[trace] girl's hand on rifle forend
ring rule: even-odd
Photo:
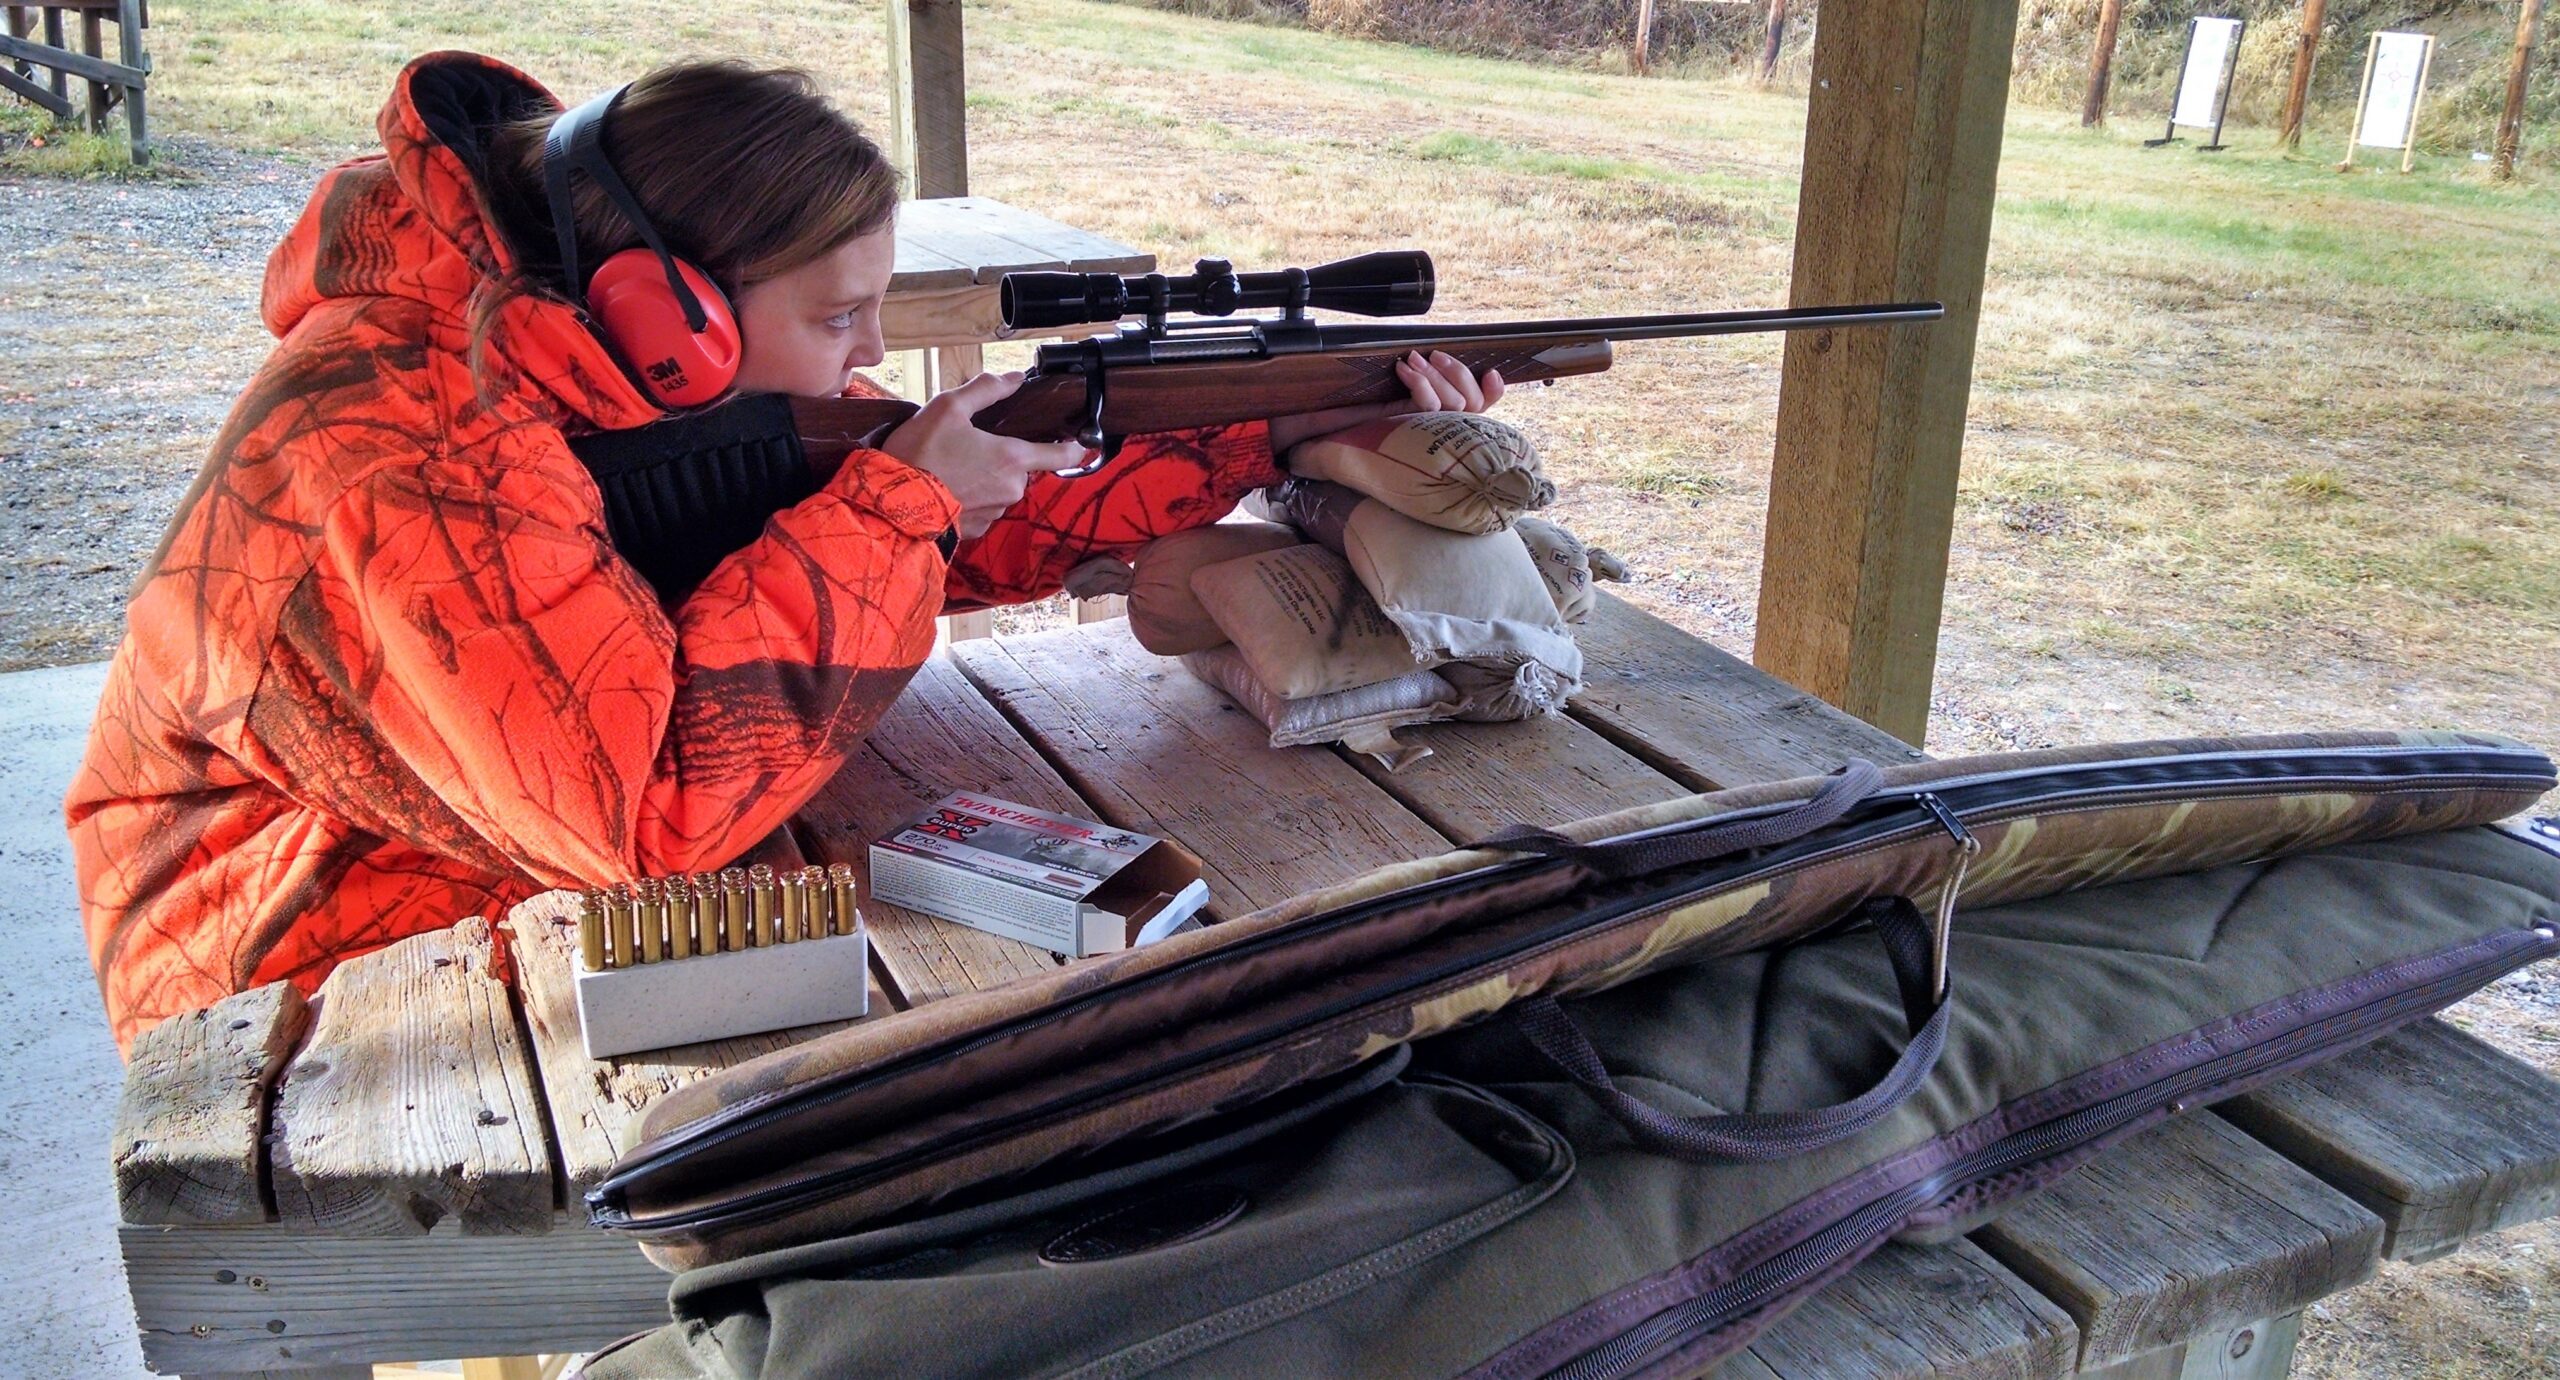
[[[1505,387],[1499,371],[1489,371],[1479,379],[1451,354],[1435,351],[1427,357],[1412,351],[1396,363],[1397,377],[1409,388],[1409,401],[1361,405],[1274,419],[1269,423],[1273,454],[1282,456],[1299,442],[1381,418],[1437,411],[1485,412],[1504,395]]]
[[[962,504],[956,528],[964,540],[983,534],[1002,513],[1021,500],[1031,475],[1077,467],[1092,458],[1094,453],[1076,442],[1032,443],[981,431],[972,424],[974,414],[1017,392],[1025,376],[1018,371],[1000,374],[982,373],[928,401],[918,413],[889,434],[880,445],[884,452],[939,479]]]

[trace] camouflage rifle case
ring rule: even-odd
[[[803,1246],[823,1252],[1018,1189],[1041,1201],[1039,1183],[1131,1181],[1324,1103],[1407,1043],[1505,1013],[1500,1029],[1576,1090],[1527,1120],[1568,1129],[1596,1117],[1657,1160],[1683,1169],[1755,1156],[1751,1184],[1790,1183],[1929,1107],[1945,1132],[1993,1112],[1936,1103],[1949,1036],[1969,1019],[2018,1026],[2017,1005],[2104,1009],[2129,992],[2162,998],[2155,1040],[2170,1040],[2328,983],[2479,942],[2491,947],[2413,1009],[2425,1011],[2550,948],[2551,862],[2500,834],[2501,901],[2445,922],[2462,935],[2397,930],[2389,898],[2359,912],[2375,943],[2345,947],[2364,932],[2311,908],[2257,985],[2215,990],[2199,1010],[2156,975],[2116,971],[2108,931],[2140,950],[2148,927],[2186,924],[2125,887],[2145,878],[2225,876],[2229,867],[2419,835],[2439,836],[2519,812],[2553,785],[2552,763],[2534,750],[2486,735],[2364,734],[2159,743],[1940,761],[1691,797],[1382,870],[1298,901],[1134,951],[872,1022],[749,1063],[667,1097],[644,1123],[645,1138],[588,1198],[598,1225],[637,1237],[660,1264],[687,1269]],[[1818,943],[1853,975],[1803,1009],[1809,1073],[1760,1088],[1780,1110],[1690,1115],[1703,1096],[1661,1098],[1612,1082],[1613,1047],[1568,1010],[1626,1011],[1625,985],[1671,970],[1693,977],[1779,946]],[[1946,917],[1956,904],[1989,915],[2072,892],[2093,951],[2064,996],[1991,987],[2013,964],[1948,952]],[[1970,1089],[2033,1091],[2124,1056],[2084,1039],[2052,1070],[2015,1034],[1967,1056],[2001,1073]],[[1394,1079],[1354,1105],[1400,1097],[1422,1119],[1505,1119],[1519,1108],[1474,1086]],[[1741,1018],[1712,1000],[1682,1001],[1698,1032],[1668,1041],[1703,1055]],[[1988,1011],[1942,999],[1950,970],[1954,990],[2005,1008]],[[1950,1180],[1923,1194],[1922,1210],[1962,1187]],[[2481,881],[2466,872],[2443,884],[2452,896]],[[1867,1033],[1879,1012],[1901,1028]]]

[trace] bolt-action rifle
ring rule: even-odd
[[[1019,391],[973,416],[981,430],[1031,441],[1079,440],[1103,458],[1066,476],[1090,473],[1113,455],[1126,436],[1296,415],[1408,397],[1393,365],[1409,351],[1445,351],[1479,375],[1496,369],[1511,386],[1607,370],[1615,342],[1935,321],[1944,311],[1937,302],[1502,322],[1387,325],[1312,320],[1310,308],[1382,317],[1419,315],[1431,307],[1437,279],[1427,253],[1409,250],[1370,253],[1314,267],[1239,274],[1223,260],[1201,259],[1191,274],[1010,273],[1000,281],[1000,309],[1008,330],[1045,330],[1142,318],[1108,335],[1042,346]],[[793,399],[792,410],[810,461],[823,474],[863,439],[912,413],[913,403],[870,399]],[[1279,315],[1237,318],[1235,312],[1274,310]]]

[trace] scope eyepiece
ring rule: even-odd
[[[1158,317],[1178,313],[1220,317],[1241,310],[1281,308],[1293,313],[1309,306],[1373,317],[1422,314],[1431,307],[1437,281],[1429,255],[1419,250],[1377,251],[1309,268],[1238,274],[1226,260],[1201,258],[1190,275],[1120,275],[1065,272],[1020,272],[1003,275],[998,302],[1004,323],[1016,331],[1115,321],[1134,314]]]

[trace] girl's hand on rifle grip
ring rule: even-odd
[[[1017,392],[1025,376],[1018,371],[1001,374],[983,373],[933,398],[880,444],[884,452],[939,479],[962,504],[957,528],[963,540],[982,535],[1002,513],[1020,501],[1032,475],[1077,467],[1092,457],[1092,452],[1075,442],[1033,443],[979,430],[973,423],[974,414]]]
[[[1488,371],[1480,379],[1461,362],[1444,351],[1425,356],[1411,351],[1394,365],[1398,377],[1409,390],[1409,401],[1352,406],[1273,419],[1269,425],[1273,454],[1282,455],[1303,441],[1383,418],[1438,411],[1485,412],[1504,395],[1505,385],[1498,370]]]
[[[1410,391],[1414,406],[1411,411],[1456,411],[1476,413],[1487,411],[1503,396],[1505,385],[1498,370],[1488,371],[1480,380],[1455,357],[1437,350],[1427,357],[1412,351],[1396,363],[1396,372]],[[1401,415],[1401,409],[1387,415]]]

